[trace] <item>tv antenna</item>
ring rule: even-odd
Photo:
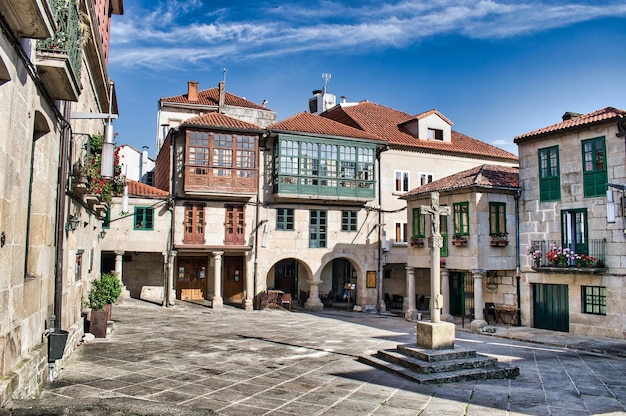
[[[333,76],[329,73],[322,73],[322,80],[324,81],[323,92],[326,93],[328,83],[332,77]]]

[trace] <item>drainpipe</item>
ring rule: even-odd
[[[57,200],[56,213],[56,229],[55,244],[56,248],[55,259],[54,308],[54,313],[56,317],[57,325],[60,329],[62,321],[62,309],[64,254],[64,222],[60,219],[65,218],[66,204],[65,192],[67,187],[68,165],[68,144],[71,138],[71,131],[68,124],[64,123],[62,125],[61,141],[59,152],[59,165],[57,181],[57,189],[56,196]],[[65,103],[63,114],[65,120],[69,120],[71,111],[69,103]]]
[[[383,246],[382,239],[383,233],[382,226],[383,228],[382,206],[381,165],[381,161],[380,151],[377,149],[376,153],[378,165],[378,206],[379,206],[377,223],[378,229],[378,253],[377,276],[377,293],[376,308],[378,313],[381,314],[382,304],[382,285],[383,281],[382,276],[382,264]]]
[[[176,201],[175,192],[176,168],[175,164],[176,158],[175,154],[176,150],[176,132],[172,131],[171,133],[170,154],[170,173],[171,177],[170,192],[170,198],[169,203],[171,204],[170,209],[170,238],[168,250],[168,262],[167,266],[168,272],[165,273],[165,306],[168,307],[173,304],[171,297],[170,287],[173,287],[174,276],[169,273],[170,270],[174,270],[176,268],[169,266],[172,261],[172,253],[174,249],[175,233],[175,199]]]
[[[515,229],[516,251],[516,289],[517,305],[518,309],[517,314],[517,321],[516,326],[521,326],[521,307],[520,268],[520,242],[519,223],[520,225],[519,216],[519,200],[521,193],[521,189],[518,188],[517,192],[515,196]]]

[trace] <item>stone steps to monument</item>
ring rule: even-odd
[[[397,351],[405,355],[413,357],[424,361],[431,362],[443,361],[456,359],[473,358],[477,356],[476,351],[472,349],[462,348],[456,346],[452,349],[433,350],[421,348],[414,345],[404,344],[399,344],[397,347]]]
[[[385,361],[400,365],[418,373],[427,374],[448,372],[468,369],[493,367],[497,366],[498,362],[496,358],[481,356],[468,357],[436,361],[425,361],[402,353],[397,350],[379,350],[376,356]]]
[[[463,369],[426,374],[415,371],[402,365],[387,361],[375,356],[360,356],[358,360],[363,363],[395,374],[421,384],[438,384],[471,380],[516,378],[519,374],[519,368],[515,366],[500,366],[500,365],[488,367]]]

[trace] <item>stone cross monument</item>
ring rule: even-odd
[[[425,348],[431,349],[454,348],[454,343],[455,331],[454,324],[440,321],[440,311],[443,306],[443,296],[441,295],[440,268],[440,249],[443,245],[443,239],[440,233],[440,215],[448,216],[451,212],[450,207],[439,207],[439,192],[433,192],[430,194],[431,202],[431,206],[420,206],[420,213],[424,215],[428,213],[431,217],[431,237],[432,241],[431,248],[431,271],[430,275],[431,293],[430,312],[431,318],[431,322],[417,322],[417,344]]]

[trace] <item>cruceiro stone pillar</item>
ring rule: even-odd
[[[412,267],[406,267],[406,295],[404,300],[405,310],[405,319],[410,320],[416,319],[417,311],[416,307],[415,294],[415,269]]]
[[[177,256],[177,252],[172,250],[168,260],[167,257],[167,252],[164,252],[166,257],[168,272],[167,286],[166,289],[168,295],[167,298],[167,306],[173,306],[175,303],[176,296],[174,288],[174,281],[176,277],[174,269],[176,256]]]
[[[255,291],[254,284],[254,279],[251,273],[245,273],[245,288],[244,309],[247,311],[254,311],[254,305],[253,300]]]
[[[484,318],[483,308],[484,309],[483,295],[482,278],[484,270],[480,269],[475,269],[477,270],[472,270],[474,281],[474,315],[475,319],[472,321],[470,326],[472,331],[478,331],[482,328],[488,324]]]
[[[440,215],[449,216],[451,211],[449,206],[439,207],[439,192],[431,192],[431,206],[420,206],[421,214],[429,214],[431,218],[431,274],[430,278],[431,288],[431,299],[430,308],[431,322],[418,321],[416,331],[417,345],[426,349],[454,349],[455,329],[454,324],[440,321],[441,308],[443,307],[443,298],[441,294],[440,257],[440,249],[443,245],[443,239],[440,233]]]
[[[217,251],[213,252],[214,264],[214,293],[212,303],[212,309],[223,309],[223,299],[221,296],[222,290],[221,286],[222,274],[222,266],[221,268],[222,257],[224,253],[223,251]]]

